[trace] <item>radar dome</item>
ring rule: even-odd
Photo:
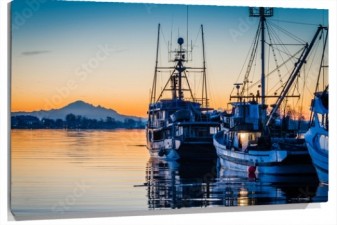
[[[179,45],[182,45],[184,43],[184,39],[180,37],[179,39],[178,37],[178,41],[177,41]]]

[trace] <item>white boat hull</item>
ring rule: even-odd
[[[328,150],[324,148],[321,148],[320,145],[323,144],[324,146],[328,146],[328,137],[323,134],[321,134],[317,128],[313,127],[305,134],[305,137],[309,153],[311,157],[319,179],[321,183],[322,183],[328,184]],[[324,136],[327,138],[324,138],[326,143],[320,143],[319,139],[320,136]]]
[[[246,172],[250,173],[265,174],[278,174],[282,175],[291,174],[310,174],[315,173],[314,169],[310,161],[306,160],[309,156],[306,157],[307,153],[302,151],[298,151],[295,155],[294,153],[284,149],[263,150],[236,151],[231,149],[227,149],[225,145],[221,143],[221,135],[223,135],[223,131],[214,136],[213,143],[216,149],[218,157],[220,158],[220,163],[222,167],[227,168],[233,170]]]
[[[220,157],[220,163],[222,167],[232,170],[240,171],[248,173],[255,171],[256,174],[273,175],[285,175],[304,174],[312,174],[312,165],[305,164],[287,165],[282,165],[282,163],[275,163],[275,165],[248,165],[236,163]]]

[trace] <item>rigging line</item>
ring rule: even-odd
[[[291,89],[293,92],[294,93],[297,86],[298,81],[299,78],[297,76],[296,80],[297,79],[296,81],[297,83],[295,83],[295,85],[289,89],[289,93]],[[283,87],[278,87],[280,88],[276,89],[276,91],[278,91]],[[289,79],[290,78],[287,78],[287,83]],[[276,83],[274,87],[278,86],[277,85]],[[282,76],[285,77],[286,77],[286,75]],[[298,92],[299,94],[299,91]]]
[[[190,94],[193,101],[195,101],[195,98],[192,92],[192,90],[190,86],[189,81],[187,77],[186,71],[184,71],[185,79],[187,83]]]
[[[165,85],[160,94],[156,101],[157,102],[160,100],[163,94],[166,89],[167,86],[171,80],[169,78]],[[173,69],[173,71],[171,73],[170,77],[172,77],[175,71],[175,69]]]
[[[200,86],[202,87],[202,79],[197,79],[199,80],[195,82],[197,83],[195,84],[197,88],[195,89],[195,93],[198,93]],[[197,77],[195,76],[194,76],[195,78]]]
[[[321,42],[318,42],[318,44],[315,43],[314,49],[315,47],[313,55],[311,53],[310,57],[309,55],[307,61],[308,62],[310,58],[311,60],[310,59],[310,64],[309,68],[308,73],[310,72],[313,64],[316,58],[316,55]]]
[[[256,67],[257,63],[257,61],[258,57],[255,57],[253,67],[252,65],[253,71],[254,72],[251,72],[252,75],[251,80],[251,84],[252,82],[255,78],[257,65]],[[251,85],[246,88],[250,90],[251,89],[252,89],[253,86]],[[259,84],[260,82],[260,80],[259,80],[255,83]]]
[[[272,32],[275,34],[273,36],[276,38],[274,39],[278,39],[281,44],[282,42],[282,41],[277,34],[273,27],[270,27]],[[284,54],[288,55],[292,55],[288,49],[283,45],[282,44],[282,49],[284,49]],[[281,49],[280,51],[277,47],[280,56],[283,62],[284,62],[284,59],[282,54],[281,53]],[[290,73],[290,69],[289,69],[287,64],[285,64],[285,67],[287,71],[287,73]],[[298,61],[294,61],[293,58],[290,58],[293,64],[294,64]],[[305,44],[302,49],[304,50],[305,46]],[[299,58],[295,59],[298,60],[298,59]],[[285,53],[286,52],[288,53]]]
[[[303,87],[302,92],[304,97],[305,89],[306,85],[307,87],[306,83],[308,82],[306,82],[309,78],[310,80],[309,74],[306,70],[306,65],[303,65],[303,70],[304,68],[303,75],[303,79],[301,80],[305,81],[303,83]],[[307,83],[311,83],[310,81]],[[309,93],[311,93],[310,90]],[[309,91],[309,88],[308,89]]]
[[[292,104],[295,111],[295,113],[297,113],[298,115],[297,108],[300,100],[298,97],[297,100],[293,99],[292,100]],[[297,76],[297,80],[295,86],[293,88],[292,92],[293,94],[291,95],[295,95],[295,93],[296,89],[298,94],[299,92],[299,81],[298,83],[299,78]]]
[[[312,88],[310,88],[308,84],[312,83],[311,82],[311,79],[307,80],[310,82],[305,82],[305,92],[310,94],[309,95],[309,96],[313,96],[313,92]]]
[[[287,63],[293,58],[304,50],[304,47],[297,52],[291,57],[289,58],[284,62],[280,65],[280,69],[282,67]],[[249,87],[250,89],[258,84],[259,84],[260,81],[257,81],[254,83]],[[266,75],[265,77],[267,78],[268,77],[276,71],[276,69],[274,69],[274,70],[267,74]]]
[[[270,90],[269,92],[268,90],[268,94],[272,92],[273,92],[273,90],[280,84],[277,83],[275,84],[274,85]],[[281,86],[277,88],[274,92],[275,93],[276,93],[282,88],[284,87]],[[284,77],[285,79],[287,75],[283,75],[282,80]]]
[[[268,93],[268,94],[272,92],[272,90],[276,88],[279,84],[277,82],[270,90]],[[284,85],[279,87],[273,92],[276,93],[280,90],[280,89],[284,87]],[[287,74],[286,74],[282,76],[281,79],[282,79],[286,78]],[[289,79],[288,77],[287,80]]]
[[[193,84],[194,86],[194,90],[193,88],[195,96],[196,96],[196,94],[198,90],[197,91],[196,80],[196,76],[195,75],[193,76],[194,80]]]
[[[284,53],[286,55],[290,56],[292,55],[289,50],[284,46],[286,46],[280,38],[276,31],[275,30],[272,26],[268,26],[273,37],[273,41],[274,39],[276,44],[276,38],[280,44],[277,45],[280,45],[283,50],[283,52],[281,49],[277,48],[274,48],[280,52]],[[305,46],[305,44],[302,45]]]
[[[289,52],[286,52],[280,49],[281,48],[274,47],[274,49],[281,53],[283,53],[285,55],[289,56],[289,57],[293,55]],[[266,43],[270,46],[275,46],[275,44],[272,44]],[[305,44],[301,44],[301,46],[305,46]],[[282,46],[284,46],[283,44]],[[298,58],[297,59],[298,61]]]
[[[213,85],[213,81],[212,79],[208,79],[208,80],[207,84],[209,88],[208,88],[210,96],[209,99],[213,101],[213,104],[218,103],[217,99],[215,97],[213,90],[215,90]],[[213,71],[210,66],[208,69],[208,75],[212,75],[213,73]],[[208,78],[212,78],[212,76],[208,76]]]
[[[243,95],[245,91],[249,92],[248,91],[249,89],[246,90],[246,85],[247,87],[249,82],[248,78],[252,67],[253,62],[256,57],[256,54],[258,46],[260,33],[260,28],[261,24],[259,24],[258,29],[255,36],[253,44],[252,52],[251,52],[249,61],[248,63],[246,72],[244,78],[243,85],[241,91],[241,95]]]
[[[276,67],[278,74],[281,85],[283,87],[284,85],[281,75],[278,63],[275,52],[273,45],[269,46],[271,47],[274,59],[276,66]],[[267,31],[270,42],[272,42],[271,37],[269,30],[269,26],[267,23]]]
[[[291,33],[285,29],[279,26],[272,22],[270,22],[271,26],[272,26],[279,30],[283,33],[291,38],[293,38],[293,39],[298,41],[299,42],[306,43],[306,41],[305,41],[299,37]]]
[[[319,26],[319,24],[306,23],[302,22],[297,22],[284,20],[274,19],[269,19],[269,21],[281,22],[286,23],[297,24],[302,25],[315,26]]]
[[[323,46],[321,59],[320,63],[320,67],[318,76],[316,84],[315,91],[316,92],[318,91],[320,76],[321,76],[321,72],[323,69],[323,89],[324,87],[324,70],[323,66],[325,57],[325,52],[328,36],[328,29],[327,32],[326,36],[324,36],[324,32],[322,30],[323,40]]]
[[[268,23],[267,25],[272,37],[274,37],[273,40],[275,40],[275,42],[274,44],[272,43],[271,45],[279,45],[284,49],[282,51],[280,48],[274,47],[275,49],[284,54],[290,56],[292,55],[289,50],[284,46],[289,45],[300,45],[304,46],[307,45],[302,43],[300,44],[284,44],[275,30],[271,25],[270,27]],[[276,43],[276,38],[279,43],[277,44],[275,44]],[[298,60],[297,58],[296,60]]]
[[[254,80],[256,72],[257,58],[258,57],[255,57],[253,71],[252,75],[253,74],[251,81],[252,80]],[[250,89],[250,86],[247,88]]]
[[[269,69],[270,65],[270,51],[271,47],[269,45],[268,52],[268,61],[267,70],[269,74],[269,70],[270,68]],[[266,80],[266,90],[268,90],[269,79],[267,77]]]
[[[308,93],[310,93],[310,95],[313,95],[313,91],[311,89],[306,82],[305,88]],[[310,83],[311,83],[311,82],[310,81]]]
[[[159,30],[161,31],[162,36],[164,40],[165,45],[166,45],[168,52],[170,50],[169,47],[168,42],[166,40],[165,36],[163,32],[163,29]]]
[[[299,98],[301,98],[300,111],[300,115],[302,118],[303,112],[304,96],[305,86],[306,84],[306,80],[307,79],[303,79],[302,92],[302,96]],[[305,78],[306,74],[306,68],[304,64],[303,69],[303,74],[304,78]]]
[[[294,84],[292,88],[292,94],[293,96],[296,90],[297,90],[298,95],[299,93],[299,89],[298,91],[299,85],[299,75],[296,79],[296,83],[295,81]]]
[[[238,77],[236,81],[236,84],[239,80],[243,70],[245,67],[246,63],[248,59],[251,54],[249,53],[253,52],[253,50],[256,44],[256,36],[259,36],[260,32],[260,23],[258,29],[258,30],[253,41],[253,42],[250,47],[244,62],[244,64],[243,64]]]
[[[238,75],[236,80],[235,83],[239,83],[237,82],[239,81],[242,74],[243,69],[244,69],[250,54],[250,53],[252,50],[255,44],[255,39],[254,39],[251,45],[247,54],[244,62],[240,70],[239,75]],[[235,90],[235,87],[233,87],[231,93],[230,91],[230,96],[232,95]],[[259,33],[260,31],[260,24],[259,24],[257,32]]]
[[[275,46],[279,45],[288,46],[302,46],[306,44],[273,44],[266,42],[265,41],[266,44]]]
[[[278,52],[280,57],[281,57],[282,61],[282,62],[286,62],[285,61],[282,54],[280,53],[283,53],[288,56],[291,56],[292,55],[288,49],[283,45],[280,46],[282,47],[284,51],[279,50],[281,49],[275,48]],[[278,39],[280,43],[282,43],[283,44],[281,39],[278,36],[276,32],[273,27],[271,27],[269,26],[270,31],[274,34],[273,36],[274,38],[272,39]],[[284,64],[285,67],[288,73],[290,73],[289,69],[287,65],[288,64]],[[293,63],[296,63],[291,59],[293,58],[290,58]]]
[[[273,38],[272,39],[276,41],[277,38],[280,44],[281,42],[281,48],[284,50],[282,50],[278,48],[273,48],[275,49],[279,52],[278,53],[284,63],[284,59],[282,54],[281,53],[285,54],[285,55],[289,56],[291,55],[287,48],[286,49],[282,42],[282,41],[278,36],[276,32],[272,27],[268,26],[270,33]],[[286,64],[285,65],[285,66],[289,73],[289,70]]]
[[[198,31],[198,32],[195,39],[194,43],[197,43],[199,36],[201,32],[201,27]]]
[[[193,80],[191,79],[193,82],[191,82],[191,86],[193,85],[194,89],[193,87],[193,92],[192,92],[195,98],[199,98],[198,97],[197,93],[199,93],[199,87],[201,86],[200,84],[202,79],[197,79],[198,74],[203,72],[201,71],[191,71],[191,72],[187,70],[184,71],[184,73],[187,81],[188,77],[193,77]]]

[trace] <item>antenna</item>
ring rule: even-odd
[[[204,39],[203,25],[201,25],[202,41],[202,45],[203,63],[203,76],[202,93],[202,105],[208,108],[208,104],[207,87],[206,70],[205,54],[205,50]]]
[[[156,56],[155,66],[154,77],[152,89],[151,98],[151,103],[154,103],[155,101],[156,96],[156,92],[157,86],[156,88],[157,79],[158,63],[158,57],[159,45],[160,37],[159,39],[160,35],[160,24],[159,22],[158,27],[157,41]]]
[[[186,41],[187,45],[187,52],[186,50],[187,54],[187,62],[189,58],[189,56],[188,52],[189,52],[188,44],[189,42],[188,35],[189,31],[188,33],[189,23],[189,17],[188,4],[187,6],[187,26],[186,24],[187,29],[186,27],[187,33]]]

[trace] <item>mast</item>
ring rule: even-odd
[[[249,9],[249,13],[250,17],[259,17],[260,19],[261,39],[261,95],[262,113],[261,118],[263,122],[263,128],[265,128],[264,126],[264,122],[266,119],[266,110],[265,101],[266,97],[265,86],[265,27],[266,17],[272,17],[273,15],[273,8],[266,8],[262,7],[256,8],[257,7],[252,7],[250,8]]]
[[[204,104],[208,107],[206,75],[205,68],[206,70],[204,47],[204,35],[202,31],[203,51],[203,59],[204,63],[202,67],[186,67],[184,64],[191,60],[188,59],[188,53],[189,55],[188,49],[183,48],[183,45],[185,42],[184,38],[180,37],[177,39],[178,48],[172,51],[169,51],[169,55],[174,53],[174,59],[169,58],[169,62],[174,62],[175,64],[174,66],[162,67],[156,65],[156,70],[170,70],[170,74],[169,78],[160,93],[158,97],[156,96],[154,90],[152,93],[152,98],[154,102],[159,101],[162,97],[165,92],[171,92],[172,96],[172,100],[182,100],[187,99],[184,92],[189,92],[191,101],[196,102],[198,101],[193,94],[190,84],[188,79],[187,72],[193,70],[199,71],[203,74],[204,78],[202,82],[203,82],[203,99],[201,105]],[[155,73],[155,80],[156,78],[156,71]],[[159,37],[158,42],[159,44]]]
[[[262,6],[260,9],[260,14],[261,32],[261,101],[263,108],[265,105],[265,21],[266,21],[264,13],[264,9]],[[263,113],[263,116],[265,116],[265,110]]]
[[[189,15],[188,4],[187,6],[187,10],[186,14],[187,12],[186,24],[187,34],[186,38],[187,42],[187,48],[186,46],[187,52],[185,53],[187,53],[186,58],[188,61],[189,56],[188,58],[189,53],[188,55],[189,47],[188,45],[189,41],[189,35],[188,37],[189,33],[188,29],[189,27]]]
[[[203,25],[201,25],[202,41],[203,60],[203,76],[202,93],[202,106],[206,106],[204,107],[208,108],[208,104],[207,87],[206,70],[205,53],[204,38]]]
[[[305,62],[306,64],[306,59],[310,52],[316,40],[319,35],[323,30],[327,30],[327,27],[324,27],[320,25],[317,30],[309,46],[308,44],[307,44],[300,57],[296,63],[295,62],[295,67],[292,72],[290,76],[281,93],[281,94],[276,103],[275,106],[270,114],[268,119],[266,123],[266,126],[268,126],[272,119],[273,115],[277,110],[291,87],[296,78],[299,74],[300,70],[302,67]]]
[[[157,78],[158,62],[159,43],[160,29],[160,24],[159,22],[158,27],[157,41],[156,56],[155,67],[154,76],[153,85],[152,87],[151,98],[150,102],[153,103],[155,102],[156,94],[156,88]]]
[[[179,49],[178,56],[178,60],[177,58],[178,64],[177,63],[178,77],[178,99],[181,100],[183,99],[182,84],[182,73],[184,70],[183,64],[184,58],[183,52],[182,45],[184,42],[183,38],[178,38]]]
[[[322,70],[323,71],[322,84],[323,89],[325,88],[324,73],[324,68],[328,66],[324,66],[325,52],[328,36],[328,31],[327,29],[327,33],[325,37],[323,35],[323,43],[324,41],[323,47],[322,54],[321,58],[320,67],[317,80],[315,90],[315,92],[317,92],[319,87],[319,83],[321,75]]]

